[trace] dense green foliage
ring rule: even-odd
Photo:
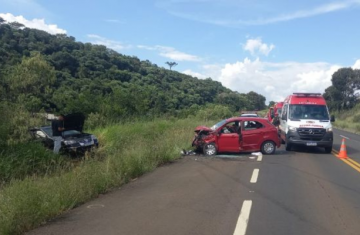
[[[24,112],[36,113],[43,112],[65,113],[82,112],[87,116],[91,127],[120,120],[149,119],[159,116],[168,116],[187,117],[195,114],[205,105],[218,104],[228,107],[234,113],[240,110],[262,110],[265,106],[265,97],[252,91],[246,94],[231,91],[210,78],[202,80],[174,71],[162,68],[148,61],[142,61],[135,57],[125,56],[103,46],[86,43],[76,42],[74,37],[63,35],[51,35],[43,31],[26,28],[16,22],[7,24],[0,20],[0,111],[8,113],[10,123],[0,127],[13,136],[12,140],[19,139],[19,134],[13,135],[18,127],[24,129],[35,123],[27,121],[18,124],[11,119],[27,116]],[[4,136],[0,136],[0,145],[4,140]]]
[[[233,111],[241,109],[263,109],[265,98],[253,92],[246,95],[233,92],[210,78],[202,80],[174,71],[161,68],[149,61],[142,61],[135,57],[125,56],[103,46],[86,43],[76,42],[74,37],[63,35],[51,35],[43,31],[20,27],[16,25],[2,23],[0,27],[0,80],[3,97],[12,100],[25,101],[26,107],[31,111],[37,111],[41,108],[67,113],[80,111],[86,114],[98,113],[109,118],[117,119],[138,116],[154,116],[166,113],[177,114],[179,110],[187,109],[193,106],[197,107],[210,103],[229,105]],[[259,101],[250,102],[254,98]]]
[[[328,105],[331,110],[336,111],[353,108],[358,102],[359,98],[359,94],[358,92],[360,88],[360,69],[345,68],[341,68],[332,75],[332,85],[325,90],[324,97],[327,101]]]

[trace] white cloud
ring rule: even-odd
[[[262,61],[259,59],[252,60],[246,57],[244,60],[217,66],[213,65],[208,67],[204,66],[202,71],[199,72],[220,82],[229,89],[243,93],[254,91],[265,96],[268,102],[271,101],[281,101],[288,95],[294,92],[318,92],[323,93],[327,87],[331,86],[331,77],[334,72],[338,70],[341,66],[321,62],[315,63],[305,63],[291,62],[273,63]]]
[[[103,45],[114,50],[119,51],[130,48],[132,46],[130,45],[126,45],[121,42],[113,40],[112,40],[99,36],[100,35],[90,34],[86,36],[91,39],[91,43],[96,44]]]
[[[360,69],[360,59],[358,59],[352,67],[354,69]]]
[[[305,10],[302,10],[286,14],[283,14],[272,18],[268,18],[259,20],[244,21],[240,21],[237,23],[241,23],[251,25],[263,25],[268,24],[285,21],[288,21],[301,18],[305,18],[314,16],[324,14],[341,10],[351,7],[355,5],[359,5],[360,2],[356,0],[349,0],[351,1],[339,2],[335,2],[318,6],[314,8]]]
[[[195,77],[200,78],[198,79],[203,79],[207,78],[207,76],[203,74],[196,72],[193,71],[189,69],[182,71],[182,73]]]
[[[166,8],[169,8],[168,12],[173,15],[182,18],[195,21],[212,24],[223,26],[235,27],[245,25],[264,25],[304,18],[306,18],[329,13],[356,7],[360,5],[360,0],[349,0],[343,1],[333,2],[321,5],[311,8],[282,14],[272,17],[263,17],[256,19],[252,19],[248,20],[244,19],[226,19],[226,16],[217,19],[211,18],[207,18],[202,14],[190,14],[178,11],[170,10],[169,6]],[[236,8],[235,10],[241,11],[241,9]],[[216,2],[217,5],[220,2]]]
[[[46,31],[47,32],[51,34],[67,34],[66,30],[59,28],[57,25],[53,24],[46,24],[44,19],[36,19],[29,20],[25,19],[22,15],[16,16],[10,13],[0,13],[0,17],[4,19],[5,21],[10,22],[17,22],[22,24],[29,28],[33,28]]]
[[[159,45],[153,47],[149,46],[141,45],[136,46],[140,49],[152,50],[153,51],[158,51],[160,56],[174,60],[179,61],[193,61],[193,62],[202,60],[201,58],[195,55],[188,54],[183,52],[181,52],[172,47],[163,46],[159,46]]]
[[[261,38],[258,38],[254,39],[248,39],[246,43],[243,47],[244,51],[248,51],[253,55],[264,54],[262,55],[268,56],[268,55],[275,47],[273,44],[269,45],[265,43],[262,43],[262,42]]]

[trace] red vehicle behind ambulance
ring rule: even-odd
[[[329,153],[332,151],[333,141],[333,131],[331,122],[336,121],[332,115],[331,119],[329,113],[325,100],[320,93],[294,93],[286,98],[284,102],[281,114],[279,130],[282,141],[285,142],[286,150],[290,151],[293,145],[312,146],[325,147],[325,152]]]
[[[281,112],[283,105],[284,102],[279,102],[275,103],[272,107],[271,106],[268,112],[266,117],[269,121],[270,122],[274,124],[275,125],[277,120],[280,115],[281,117]],[[277,123],[276,127],[278,125]]]

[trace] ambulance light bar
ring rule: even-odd
[[[321,93],[293,93],[293,95],[298,96],[321,96]]]

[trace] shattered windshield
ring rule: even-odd
[[[226,119],[224,120],[223,120],[217,123],[210,128],[213,130],[215,130],[220,127],[226,123]]]
[[[290,105],[289,109],[290,119],[294,120],[307,119],[324,120],[328,121],[329,120],[329,116],[327,108],[325,105],[305,105],[299,104],[301,105]]]

